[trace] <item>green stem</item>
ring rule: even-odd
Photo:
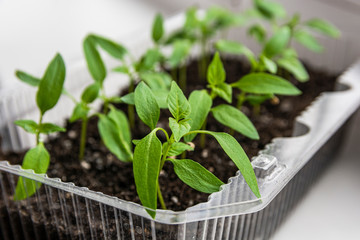
[[[206,138],[205,134],[200,134],[200,146],[203,150],[205,147],[206,142]],[[201,128],[201,130],[206,130],[207,120],[206,118]]]
[[[36,132],[36,145],[38,145],[40,140],[40,133],[39,128]],[[43,114],[41,113],[40,112],[40,116],[38,125],[40,126],[42,124]]]
[[[135,125],[135,112],[134,105],[129,104],[128,107],[128,114],[129,124],[131,129],[134,129]],[[135,82],[133,78],[130,78],[130,82],[128,90],[129,94],[130,93],[134,92],[135,84]]]
[[[79,160],[82,161],[84,157],[85,148],[86,142],[86,136],[87,128],[88,118],[84,118],[83,120],[82,118],[81,135],[80,143],[79,156]]]
[[[157,188],[157,192],[159,201],[162,209],[166,210],[167,209],[162,195],[159,184],[158,182]]]
[[[260,104],[257,104],[253,106],[253,113],[254,117],[258,117],[260,114]]]
[[[241,108],[244,102],[246,97],[246,94],[243,90],[239,96],[238,95],[237,107],[240,111],[241,109]]]
[[[171,75],[173,80],[177,82],[177,76],[178,72],[176,67],[173,67],[171,70]]]
[[[186,64],[184,64],[184,65],[180,67],[179,72],[179,85],[181,89],[182,89],[184,93],[185,92],[187,87],[187,75],[186,77],[187,69]]]

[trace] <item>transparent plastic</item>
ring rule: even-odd
[[[55,179],[10,165],[5,161],[0,162],[0,236],[5,239],[185,239],[268,239],[287,213],[301,197],[319,174],[329,162],[341,141],[342,126],[358,108],[360,103],[360,61],[358,61],[338,79],[339,92],[324,93],[319,97],[297,118],[293,138],[276,138],[251,161],[257,176],[262,199],[258,199],[253,195],[239,172],[224,185],[219,192],[211,194],[208,201],[178,212],[167,210],[157,210],[155,220],[150,217],[143,206],[126,201]],[[18,176],[34,180],[39,189],[35,195],[23,201],[13,201],[12,198]],[[182,18],[179,17],[172,20],[175,27]]]

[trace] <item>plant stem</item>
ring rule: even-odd
[[[86,136],[87,128],[88,118],[84,118],[83,120],[82,118],[81,135],[80,143],[79,156],[79,160],[82,161],[84,157],[85,148],[86,142]]]
[[[171,75],[173,80],[177,82],[177,76],[178,72],[176,67],[173,67],[171,70]]]
[[[200,146],[203,150],[205,148],[206,138],[205,134],[200,134]],[[206,118],[201,128],[201,130],[206,130],[207,120]]]
[[[159,184],[158,182],[157,190],[158,198],[162,209],[166,210],[167,209],[162,195]]]
[[[40,140],[40,132],[38,129],[36,132],[36,145],[38,145]],[[38,125],[40,126],[42,123],[43,115],[44,114],[40,113],[40,116]]]
[[[240,111],[241,109],[241,108],[245,100],[246,94],[243,90],[239,96],[238,95],[237,107]]]
[[[254,117],[258,117],[260,114],[260,104],[257,104],[253,106],[253,113]]]
[[[179,72],[179,85],[183,92],[185,92],[187,87],[187,75],[186,77],[187,69],[186,64],[182,64],[184,65],[180,67]]]
[[[128,107],[128,115],[130,127],[132,129],[134,129],[135,125],[135,112],[134,105],[129,104]],[[131,93],[133,92],[135,87],[134,80],[133,78],[130,78],[130,82],[128,90],[129,93]]]

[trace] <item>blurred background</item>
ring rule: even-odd
[[[155,0],[81,0],[74,1],[66,0],[59,1],[51,0],[0,0],[0,99],[9,98],[19,92],[34,91],[15,79],[14,73],[17,68],[37,76],[41,76],[49,61],[57,51],[61,53],[67,65],[73,72],[71,81],[76,81],[77,68],[84,68],[84,62],[82,50],[82,42],[85,35],[91,32],[111,38],[131,48],[141,35],[147,35],[155,14],[159,12],[169,18],[194,5],[204,8],[215,4],[224,6],[234,11],[240,11],[246,8],[251,4],[251,0],[183,0],[179,1]],[[273,239],[360,239],[359,219],[360,215],[360,151],[358,147],[360,139],[360,116],[359,111],[350,124],[344,148],[339,149],[340,153],[338,160],[331,166],[303,200],[291,214],[273,237]],[[332,21],[342,32],[342,41],[346,43],[334,48],[327,48],[326,52],[314,58],[304,54],[303,58],[310,58],[313,63],[319,66],[326,65],[331,66],[331,71],[340,72],[350,66],[360,55],[360,34],[359,30],[360,16],[360,0],[285,0],[280,1],[290,13],[300,12],[305,19],[316,16]],[[0,120],[4,121],[5,115],[0,101]],[[0,133],[2,128],[9,130],[8,126],[0,126]],[[327,57],[336,55],[337,59]]]

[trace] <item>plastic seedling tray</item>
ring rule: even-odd
[[[150,217],[143,206],[80,187],[54,179],[25,170],[18,166],[12,166],[6,161],[0,162],[0,236],[4,239],[268,239],[271,234],[288,212],[306,191],[313,181],[329,162],[340,142],[344,124],[358,108],[360,103],[360,60],[346,71],[338,80],[339,92],[323,93],[312,105],[297,118],[293,137],[275,139],[251,161],[257,176],[262,199],[255,198],[239,173],[222,186],[221,191],[210,195],[208,202],[198,204],[183,211],[157,210],[155,220]],[[12,201],[18,175],[33,180],[40,188],[34,196],[22,201]],[[182,18],[176,18],[173,23]]]

